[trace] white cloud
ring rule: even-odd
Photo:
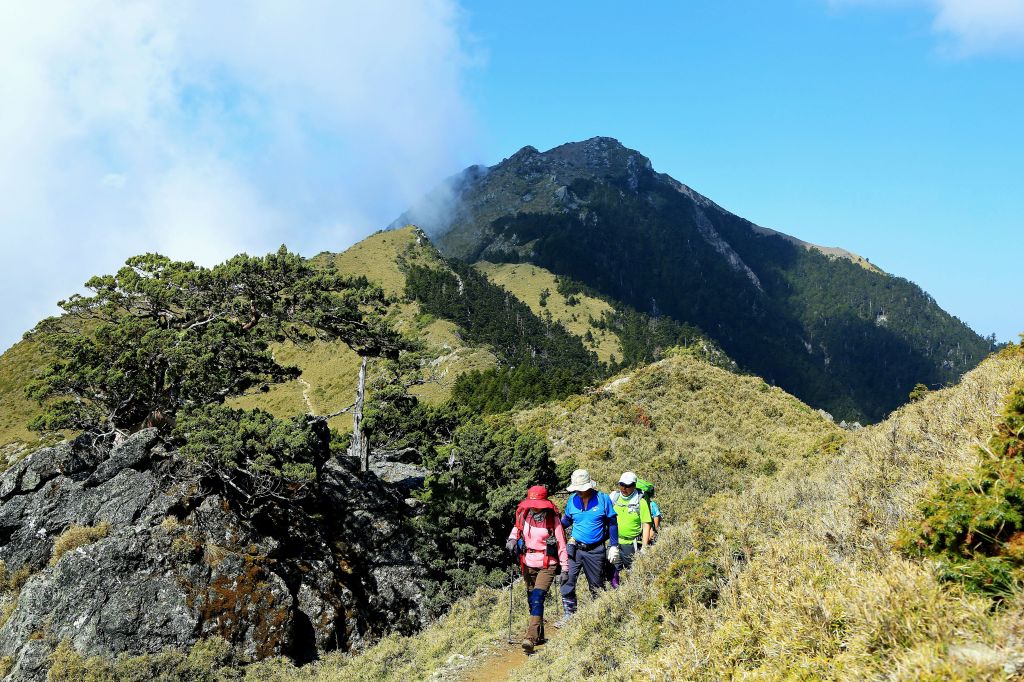
[[[869,5],[920,6],[929,8],[934,15],[933,28],[938,33],[951,41],[943,47],[960,56],[969,56],[986,53],[1024,52],[1024,0],[829,0],[832,5]]]
[[[5,293],[0,348],[7,346],[90,275],[113,269],[129,255],[149,249],[210,264],[240,251],[263,252],[283,243],[306,252],[341,248],[390,220],[437,181],[472,160],[473,119],[461,89],[470,60],[461,37],[457,0],[409,0],[385,3],[255,0],[246,4],[199,1],[57,0],[40,3],[0,4],[0,210],[0,283]]]
[[[1007,50],[1024,51],[1024,0],[942,0],[936,3],[938,12],[935,23],[937,29],[954,37],[961,53],[969,54]]]

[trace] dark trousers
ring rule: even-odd
[[[619,546],[620,550],[621,564],[620,568],[627,569],[631,568],[641,542],[641,540],[637,539],[626,541],[620,539]]]
[[[601,544],[587,551],[577,546],[574,559],[570,557],[566,582],[561,587],[560,591],[565,609],[566,614],[575,613],[577,606],[576,584],[581,571],[585,574],[591,594],[596,598],[599,589],[603,589],[605,585],[605,546]]]

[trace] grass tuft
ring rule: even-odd
[[[49,565],[54,567],[64,555],[79,548],[93,543],[107,536],[111,525],[106,521],[102,521],[94,526],[86,526],[72,525],[55,540]]]

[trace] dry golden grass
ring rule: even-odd
[[[340,273],[357,276],[365,276],[371,281],[380,285],[389,296],[403,296],[405,288],[405,276],[399,265],[399,259],[403,259],[410,264],[415,264],[430,267],[443,267],[435,249],[426,247],[427,243],[412,225],[404,228],[376,233],[338,254],[323,254],[319,257],[329,257]]]
[[[573,623],[558,647],[544,652],[519,672],[517,679],[555,678],[575,670],[599,680],[609,673],[641,679],[847,679],[1007,679],[1014,666],[1024,663],[1019,600],[1005,612],[991,613],[988,602],[938,581],[931,565],[906,560],[892,551],[892,533],[915,515],[917,504],[938,476],[972,466],[977,444],[987,435],[1012,385],[1024,380],[1024,354],[1009,351],[991,359],[965,377],[961,384],[896,411],[885,423],[852,434],[838,455],[791,456],[774,475],[755,478],[745,489],[719,492],[668,532],[639,565],[632,580]],[[669,600],[663,588],[677,559],[694,552],[714,561],[720,594],[711,605],[692,598],[696,583],[681,575]],[[608,614],[628,612],[626,625],[610,627]],[[619,637],[623,646],[602,647],[592,642]]]
[[[599,329],[588,323],[590,319],[601,320],[605,312],[613,311],[612,306],[602,300],[581,294],[574,295],[579,304],[570,306],[565,296],[558,292],[554,274],[543,268],[530,264],[489,263],[484,261],[473,265],[493,282],[503,287],[529,306],[534,313],[543,317],[546,312],[551,314],[553,320],[561,323],[569,332],[582,338],[590,331],[593,340],[592,344],[584,343],[589,349],[594,351],[602,362],[608,362],[613,355],[618,359],[622,358],[621,346],[617,335],[609,330]],[[549,292],[545,305],[541,306],[541,293],[544,289]]]
[[[106,521],[102,521],[94,526],[86,526],[72,525],[55,540],[52,550],[50,566],[55,566],[64,555],[79,548],[93,543],[107,536],[111,525]]]
[[[668,521],[680,519],[715,492],[743,488],[750,479],[772,473],[787,459],[808,457],[822,447],[835,447],[846,433],[795,398],[755,377],[737,375],[711,365],[685,352],[673,352],[666,359],[614,378],[597,391],[519,413],[515,421],[522,428],[540,428],[547,433],[556,460],[573,459],[577,466],[586,468],[608,491],[624,470],[632,470],[657,484],[657,498]]]

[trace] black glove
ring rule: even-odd
[[[518,556],[517,545],[517,539],[509,538],[505,545],[506,549],[514,556]]]

